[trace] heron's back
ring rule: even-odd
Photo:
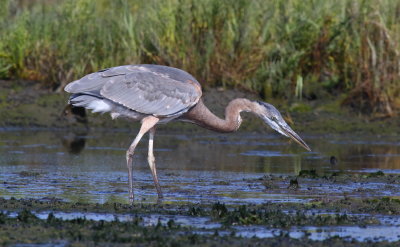
[[[65,87],[65,91],[72,93],[70,100],[71,105],[80,106],[99,112],[110,112],[121,111],[121,107],[128,111],[133,111],[140,114],[167,117],[178,116],[184,113],[197,103],[200,98],[202,93],[200,84],[195,78],[188,73],[179,69],[165,66],[155,65],[126,65],[103,70],[87,75],[80,79],[69,84]]]

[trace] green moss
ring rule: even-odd
[[[290,112],[303,113],[310,112],[312,110],[310,106],[304,103],[295,103],[291,105],[289,109]]]

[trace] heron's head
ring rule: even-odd
[[[285,121],[279,111],[272,105],[264,102],[258,101],[257,102],[259,105],[258,109],[256,114],[261,118],[273,129],[275,130],[281,134],[288,137],[292,139],[303,147],[309,151],[311,151],[311,150],[308,146],[290,127]]]

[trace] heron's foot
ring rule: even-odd
[[[129,198],[130,200],[134,200],[134,196],[133,191],[129,191]]]
[[[132,203],[133,203],[134,199],[134,196],[133,189],[129,184],[129,202]]]
[[[132,165],[133,152],[130,152],[130,150],[128,150],[126,156],[127,160],[128,176],[128,183],[129,199],[130,203],[133,203],[134,199],[133,186],[133,175],[132,171],[133,163]]]
[[[157,183],[156,186],[158,197],[159,199],[163,199],[164,197],[163,198],[163,193],[162,193],[160,185]]]
[[[148,162],[151,170],[154,183],[155,186],[158,194],[158,198],[163,198],[163,196],[157,175],[155,163],[155,159],[153,154],[154,153],[150,152],[148,158]]]
[[[153,173],[153,178],[156,189],[157,190],[158,198],[163,198],[163,195],[160,184],[159,183],[156,173]]]

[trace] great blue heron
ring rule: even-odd
[[[203,103],[201,85],[195,78],[185,71],[175,68],[157,65],[144,65],[130,65],[114,67],[89,74],[80,79],[70,83],[65,87],[65,91],[72,93],[69,99],[70,104],[90,109],[94,112],[110,112],[112,119],[121,117],[136,121],[141,121],[141,129],[127,151],[126,156],[128,170],[129,190],[129,197],[132,202],[134,197],[133,190],[132,161],[135,148],[145,133],[149,132],[148,161],[159,198],[163,197],[158,180],[153,152],[153,143],[156,125],[174,120],[190,122],[211,130],[219,132],[233,132],[238,129],[242,120],[240,112],[251,112],[259,117],[280,134],[291,138],[306,149],[310,150],[306,143],[288,126],[277,109],[270,104],[259,101],[253,101],[243,98],[233,99],[225,109],[225,119],[221,119],[213,114]]]

